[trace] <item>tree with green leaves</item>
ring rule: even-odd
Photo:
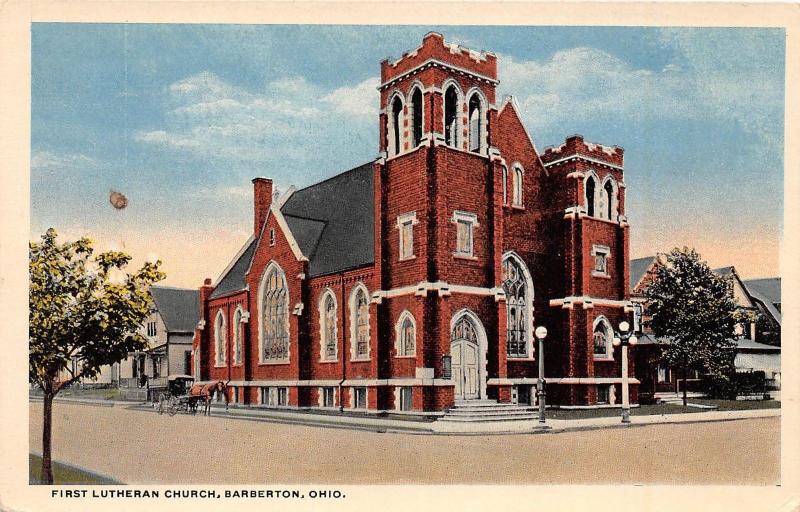
[[[655,280],[643,291],[647,301],[647,312],[650,317],[649,325],[655,335],[669,341],[662,345],[662,359],[673,367],[681,367],[683,371],[683,404],[687,404],[686,389],[687,371],[693,368],[710,376],[716,387],[725,387],[734,371],[736,343],[733,339],[736,325],[738,321],[737,305],[733,296],[732,279],[714,273],[695,250],[683,247],[660,256],[661,264],[656,267]]]
[[[51,228],[41,237],[41,241],[29,243],[29,381],[43,391],[43,430],[42,483],[53,484],[51,457],[52,406],[54,397],[64,388],[82,379],[96,377],[102,366],[116,363],[126,358],[129,352],[145,349],[148,341],[138,331],[150,312],[152,302],[149,287],[166,276],[159,270],[160,261],[146,263],[137,271],[130,273],[124,270],[132,257],[120,251],[109,251],[95,255],[91,241],[87,238],[59,243],[56,231]]]

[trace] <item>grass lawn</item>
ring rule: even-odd
[[[717,406],[720,411],[766,409],[780,408],[782,402],[773,400],[759,401],[718,400],[690,398],[687,402],[696,404]],[[583,419],[621,416],[621,408],[605,408],[603,409],[555,409],[546,411],[546,417],[554,419]],[[712,409],[703,409],[692,407],[684,407],[680,404],[669,403],[665,404],[643,405],[631,409],[631,416],[637,416],[707,412]]]
[[[88,398],[93,399],[116,400],[120,400],[120,390],[117,388],[87,388],[83,389],[79,388],[70,388],[60,391],[56,397],[57,398]],[[31,390],[29,394],[36,396],[41,396],[41,392]]]
[[[103,485],[114,485],[120,483],[108,478],[107,478],[63,464],[53,461],[53,470],[54,484]],[[29,484],[36,485],[40,484],[41,478],[41,468],[42,458],[34,454],[29,454]]]

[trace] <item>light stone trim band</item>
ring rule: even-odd
[[[622,171],[624,170],[623,167],[610,163],[606,162],[584,155],[576,153],[572,155],[561,158],[545,164],[543,165],[547,168],[561,163],[568,162],[572,160],[580,159],[594,164],[608,167]]]

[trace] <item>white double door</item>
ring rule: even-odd
[[[475,399],[479,398],[480,391],[479,380],[479,354],[478,345],[468,340],[454,340],[451,345],[452,369],[453,378],[455,382],[455,399]]]

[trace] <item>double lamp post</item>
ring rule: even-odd
[[[630,325],[627,321],[623,321],[618,325],[619,331],[614,333],[614,337],[612,342],[615,347],[622,346],[621,366],[622,380],[622,423],[630,423],[629,383],[628,366],[628,346],[633,346],[638,343],[638,339],[630,329]],[[539,343],[538,364],[537,393],[537,397],[539,412],[539,423],[544,424],[545,422],[546,394],[544,372],[544,341],[548,333],[547,329],[543,326],[540,326],[535,329],[534,334]]]

